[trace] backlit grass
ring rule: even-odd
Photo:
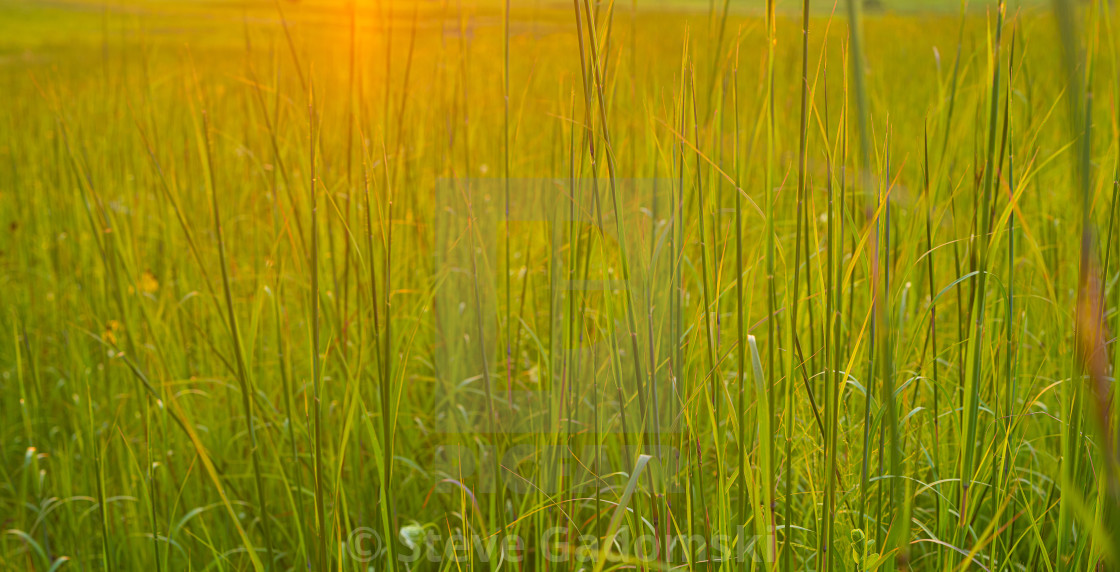
[[[1103,2],[864,7],[855,3],[428,1],[39,4],[0,1],[0,452],[0,568],[7,570],[616,570],[1098,570],[1119,566],[1120,448],[1114,388],[1120,181],[1120,42],[1116,9]]]

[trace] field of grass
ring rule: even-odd
[[[1120,409],[1114,382],[1120,312],[1120,13],[1107,2],[894,4],[866,11],[856,3],[428,0],[0,2],[0,570],[931,570],[1088,571],[1120,568]]]

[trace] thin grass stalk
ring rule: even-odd
[[[719,26],[714,47],[712,50],[712,60],[708,87],[709,101],[707,101],[709,112],[714,104],[713,99],[716,83],[720,75],[720,63],[724,38],[726,34],[726,30],[731,0],[724,0],[719,22]],[[711,6],[714,10],[714,0]]]
[[[777,371],[775,360],[777,346],[776,323],[778,311],[774,284],[775,274],[774,184],[774,169],[776,141],[774,86],[775,82],[774,63],[777,38],[776,27],[775,0],[767,0],[767,73],[766,80],[767,98],[767,141],[765,187],[765,249],[767,308],[767,365],[768,381],[766,395],[769,419],[767,424],[770,431],[776,429],[777,422],[775,416],[776,407]],[[776,478],[771,467],[763,466],[763,477],[766,482],[766,503],[772,503],[775,496],[775,486]],[[776,433],[767,432],[759,437],[767,439],[768,459],[772,462],[776,457]]]
[[[923,171],[925,207],[925,248],[927,284],[930,297],[929,317],[929,338],[932,349],[929,361],[931,370],[930,380],[932,399],[933,438],[932,477],[935,482],[941,480],[941,449],[940,414],[941,416],[939,357],[937,338],[937,314],[935,297],[936,293],[936,283],[933,259],[934,250],[932,239],[933,198],[930,180],[930,168],[928,142],[928,130],[923,136]],[[938,524],[937,533],[941,535],[942,511],[941,485],[937,485],[935,501],[935,511]],[[939,545],[936,551],[940,563],[943,550]]]
[[[690,37],[687,30],[682,49],[677,96],[677,117],[675,118],[678,131],[682,136],[675,145],[676,157],[676,169],[675,192],[671,209],[673,213],[670,240],[670,249],[672,260],[670,299],[671,341],[670,363],[672,387],[678,400],[670,400],[670,417],[676,419],[680,417],[675,407],[680,402],[678,384],[686,379],[684,356],[683,321],[683,302],[685,294],[683,278],[685,225],[684,220],[685,175],[685,142],[683,138],[687,122],[686,103],[687,67]]]
[[[373,212],[375,207],[373,200],[371,168],[367,162],[365,169],[364,197],[366,246],[369,269],[370,309],[372,316],[371,336],[373,340],[374,369],[378,377],[378,387],[381,406],[381,448],[383,455],[379,472],[381,491],[391,491],[392,457],[386,452],[391,451],[393,432],[389,405],[391,401],[391,387],[384,361],[385,357],[381,349],[384,345],[381,323],[381,297],[379,296],[376,258],[375,253]],[[379,502],[383,531],[387,535],[392,533],[393,495],[385,493]],[[395,544],[391,542],[386,545],[389,570],[394,569],[396,560]],[[385,221],[379,227],[385,240],[384,232],[390,221]],[[369,151],[363,144],[363,155],[369,158]],[[387,172],[389,166],[383,162],[382,169]],[[387,251],[387,242],[382,242],[382,248]]]
[[[505,232],[505,262],[505,333],[505,361],[507,393],[510,408],[513,408],[513,362],[512,333],[514,329],[511,298],[512,290],[512,279],[510,202],[510,49],[510,0],[506,0],[504,7],[503,24],[503,130],[502,140]]]
[[[1004,436],[1002,446],[1002,463],[1000,463],[996,489],[1008,505],[1009,510],[1005,510],[1001,529],[1008,531],[997,535],[994,551],[1000,559],[997,563],[1012,563],[1014,512],[1015,499],[1012,493],[1010,480],[1013,468],[1014,448],[1013,443],[1015,395],[1017,390],[1015,366],[1018,354],[1014,345],[1015,277],[1015,211],[1010,209],[1007,226],[1007,272],[1005,306],[1005,341],[1007,349],[1004,364],[1007,387],[1004,399]],[[1008,74],[1004,124],[1006,141],[1010,141],[1007,154],[1008,160],[1007,178],[1009,206],[1015,202],[1014,153],[1014,135],[1011,110],[1012,95],[1014,88],[1015,36],[1012,36],[1008,65]]]
[[[339,293],[336,299],[335,312],[339,322],[339,335],[340,345],[346,346],[349,329],[349,314],[350,272],[353,264],[352,255],[353,241],[349,239],[352,225],[352,211],[354,190],[353,179],[353,148],[355,117],[355,91],[357,36],[357,13],[356,0],[347,0],[348,54],[347,79],[345,174],[346,190],[340,217],[344,232],[341,277],[336,267],[333,274],[335,291]],[[357,448],[361,451],[361,435],[359,431],[357,438]],[[359,454],[357,467],[360,475],[362,462]],[[332,264],[337,264],[337,259],[333,255],[332,245]],[[335,205],[337,211],[340,205]]]
[[[266,499],[261,471],[253,408],[253,390],[237,321],[230,284],[225,246],[216,185],[210,133],[211,129],[207,114],[204,110],[202,114],[207,166],[207,179],[210,189],[215,234],[217,241],[224,297],[228,314],[228,324],[233,343],[237,367],[237,374],[242,400],[242,407],[251,448],[250,454],[257,497],[257,509],[260,516],[265,543],[266,569],[271,570],[274,552],[271,533],[270,516],[266,507]]]
[[[156,571],[161,572],[164,568],[163,559],[161,555],[159,540],[161,536],[157,516],[157,485],[154,472],[156,465],[152,442],[151,414],[152,396],[146,394],[145,401],[144,421],[146,460],[145,475],[152,540],[152,546]]]
[[[633,291],[630,282],[631,275],[628,262],[624,216],[618,201],[617,175],[608,122],[604,72],[601,68],[598,36],[594,13],[588,0],[584,0],[584,12],[589,52],[587,60],[591,62],[591,74],[584,81],[594,89],[603,141],[603,154],[606,159],[610,193],[613,210],[616,214],[615,223],[618,239],[621,270],[626,299],[627,332],[631,340],[636,393],[638,397],[640,419],[646,419],[645,393],[641,389],[643,385],[643,376],[638,342]],[[616,328],[607,323],[607,332],[612,350],[610,360],[613,369],[616,373],[619,393],[619,410],[624,459],[628,473],[635,468],[629,452],[628,431],[625,415],[625,401],[622,397],[621,379],[624,374]],[[605,224],[602,214],[603,206],[599,197],[597,181],[592,177],[593,200],[602,245],[605,244]],[[605,314],[609,320],[614,316],[612,294],[609,290],[604,294]],[[634,515],[640,520],[639,501],[635,501]],[[643,439],[648,439],[648,432],[641,431]],[[590,110],[592,100],[588,99],[586,110]],[[585,94],[589,99],[593,91],[588,89]],[[596,155],[593,150],[591,159],[594,165]],[[581,59],[585,52],[581,47]],[[586,69],[583,59],[580,64]],[[581,46],[584,40],[580,35]],[[589,148],[596,149],[592,143]]]
[[[1108,240],[1110,248],[1104,259],[1105,268],[1101,275],[1106,279],[1110,275],[1106,267],[1112,260],[1111,247],[1114,236],[1112,223],[1116,221],[1120,207],[1120,119],[1113,114],[1113,145],[1115,150],[1112,185],[1113,191],[1111,219]],[[1116,11],[1103,1],[1101,12],[1107,15],[1102,18],[1110,40],[1113,86],[1113,108],[1120,106],[1120,74],[1116,71],[1120,63],[1120,42],[1117,38],[1117,32],[1113,21]],[[1120,459],[1120,400],[1116,399],[1114,390],[1112,419],[1113,427],[1112,437],[1114,444],[1110,455]],[[1120,530],[1120,491],[1110,487],[1110,504],[1107,523],[1111,530]],[[1116,368],[1120,361],[1120,344],[1114,343],[1112,360],[1114,377],[1116,374]],[[1113,288],[1113,308],[1120,308],[1120,288]],[[1120,320],[1113,323],[1113,332],[1120,332]]]
[[[311,315],[311,339],[313,396],[314,466],[314,494],[316,521],[317,554],[316,561],[320,570],[328,570],[329,554],[327,547],[327,525],[324,506],[326,493],[324,481],[322,419],[322,367],[320,353],[319,258],[318,219],[317,213],[318,201],[316,163],[315,153],[317,141],[315,126],[314,88],[312,84],[308,92],[309,178],[309,190],[311,202],[310,241],[310,262],[311,286],[309,303]]]
[[[1081,27],[1077,24],[1077,7],[1071,2],[1055,0],[1054,8],[1059,30],[1066,81],[1069,126],[1074,142],[1074,159],[1071,164],[1080,211],[1080,245],[1079,250],[1077,307],[1074,326],[1076,363],[1072,369],[1076,381],[1067,392],[1065,410],[1070,416],[1061,471],[1063,487],[1080,487],[1081,454],[1078,435],[1084,424],[1083,411],[1090,413],[1089,422],[1100,434],[1101,446],[1105,452],[1105,479],[1112,481],[1112,489],[1117,490],[1116,456],[1112,454],[1111,432],[1108,428],[1108,357],[1104,351],[1104,336],[1096,316],[1100,316],[1102,300],[1101,276],[1096,251],[1096,228],[1092,216],[1093,203],[1091,149],[1093,65],[1092,52],[1087,54],[1079,36]],[[1079,489],[1061,495],[1059,508],[1058,559],[1066,558],[1073,506],[1070,499],[1082,494]],[[1084,380],[1089,387],[1092,403],[1084,404]],[[1076,547],[1069,556],[1077,557],[1079,551]]]
[[[782,569],[789,572],[793,564],[792,524],[793,520],[793,482],[795,478],[793,458],[793,432],[795,428],[793,394],[795,368],[804,370],[804,363],[797,364],[794,348],[797,343],[797,323],[799,304],[800,272],[801,267],[799,258],[803,243],[807,230],[803,225],[803,215],[806,187],[806,167],[808,140],[808,111],[809,99],[808,56],[810,0],[803,0],[802,35],[802,69],[800,85],[800,110],[798,172],[795,215],[796,222],[795,247],[792,261],[794,266],[793,277],[787,295],[785,336],[787,353],[785,395],[785,443],[786,447],[785,488],[785,526]]]
[[[947,167],[946,160],[954,111],[956,104],[960,73],[960,63],[963,44],[968,0],[961,0],[960,5],[959,27],[950,86],[948,106],[943,125],[942,146],[939,157],[938,174],[943,173]]]
[[[109,544],[109,520],[106,502],[106,494],[104,478],[104,451],[101,443],[97,442],[94,424],[92,393],[90,388],[89,377],[87,376],[85,385],[86,413],[90,443],[93,453],[96,497],[98,512],[98,521],[100,541],[99,546],[101,559],[107,570],[112,568],[114,562],[111,558]],[[21,382],[21,394],[23,389]]]
[[[825,370],[825,407],[824,466],[825,488],[820,523],[820,534],[817,569],[821,572],[831,571],[835,557],[834,543],[835,527],[835,490],[838,483],[837,467],[836,436],[838,425],[837,384],[837,372],[834,364],[839,355],[839,348],[833,346],[833,341],[840,338],[835,326],[839,323],[838,309],[839,293],[839,277],[835,275],[834,268],[838,266],[835,227],[836,212],[833,165],[833,155],[826,140],[826,183],[827,203],[826,212],[825,313],[824,317],[825,329],[823,343]],[[827,133],[829,122],[827,75],[826,68],[824,82],[824,125]]]
[[[600,53],[594,16],[590,6],[590,0],[584,0],[584,13],[586,21],[590,51],[591,71],[591,84],[595,89],[607,167],[612,205],[615,214],[616,230],[619,243],[619,255],[626,300],[627,333],[631,339],[631,352],[635,359],[634,364],[636,388],[642,387],[643,376],[638,345],[636,321],[632,288],[630,286],[631,272],[627,253],[625,220],[619,205],[617,182],[617,171],[608,123],[606,90],[603,73],[599,64]],[[638,391],[640,409],[644,417],[645,406],[643,392]]]
[[[968,518],[972,507],[970,503],[971,484],[976,472],[976,442],[981,389],[987,282],[989,264],[991,216],[996,170],[996,139],[998,128],[999,95],[1001,87],[1000,73],[1002,66],[999,57],[1005,9],[1002,1],[998,8],[994,48],[992,82],[989,97],[989,108],[983,182],[980,191],[979,231],[976,287],[973,295],[969,336],[970,348],[967,359],[964,413],[966,417],[965,431],[962,437],[960,511],[955,545],[961,546],[965,544]]]
[[[401,164],[405,163],[405,179],[408,179],[408,162],[403,159],[405,118],[409,99],[409,90],[418,24],[418,4],[413,4],[408,47],[402,84],[400,105],[397,111],[397,119],[394,159],[391,171],[387,147],[388,134],[382,137],[382,156],[386,209],[384,231],[383,283],[385,315],[383,325],[384,333],[381,337],[382,395],[381,407],[385,434],[383,452],[386,477],[385,491],[392,491],[395,454],[395,428],[396,410],[393,406],[393,383],[395,372],[393,354],[392,286],[393,282],[393,240],[394,186],[397,182],[397,173]],[[390,499],[383,508],[383,516],[386,520],[386,534],[395,535],[394,523],[395,515],[390,493],[386,492]],[[390,77],[391,65],[391,42],[393,26],[390,19],[386,34],[386,78]],[[385,125],[388,130],[391,101],[391,90],[387,81],[385,92]],[[397,564],[393,557],[395,550],[389,541],[389,568],[394,569]]]
[[[297,493],[301,493],[304,489],[300,458],[298,450],[295,425],[294,408],[292,402],[293,393],[290,379],[286,338],[283,333],[282,325],[283,323],[281,301],[282,291],[282,266],[276,282],[275,291],[272,297],[274,318],[276,322],[275,338],[284,404],[284,411],[288,433],[290,461],[295,475],[296,489]],[[298,521],[302,523],[307,521],[302,500],[298,495],[293,497]],[[298,540],[297,555],[306,549],[304,535],[302,527],[295,527]],[[308,562],[305,556],[304,563]]]
[[[764,374],[756,340],[753,335],[748,335],[748,343],[751,352],[753,385],[753,400],[762,410],[756,416],[756,437],[758,441],[758,479],[752,487],[753,507],[756,539],[755,550],[759,541],[764,543],[761,558],[767,568],[774,568],[777,564],[777,550],[773,520],[773,495],[767,485],[773,478],[770,474],[773,470],[773,460],[770,456],[771,450],[763,440],[772,434],[770,422],[773,417],[768,407],[768,400],[763,398],[767,392],[767,378]]]
[[[861,6],[857,0],[847,0],[849,27],[849,55],[856,98],[855,111],[859,144],[859,164],[858,175],[865,198],[864,215],[869,222],[878,205],[871,179],[871,159],[873,152],[868,121],[869,110],[865,76],[866,72],[862,44]],[[867,256],[870,266],[870,282],[872,290],[870,311],[873,317],[870,326],[872,340],[878,340],[882,330],[881,301],[877,293],[879,248],[877,230],[872,230],[867,246]],[[874,379],[869,375],[867,379],[864,425],[864,455],[860,491],[860,515],[866,523],[866,500],[868,484],[868,453],[870,446],[871,419],[870,412],[872,401]],[[872,343],[869,349],[869,371],[874,371],[876,348],[884,344]]]
[[[713,423],[718,424],[719,415],[718,400],[721,399],[720,376],[716,359],[716,347],[715,334],[711,318],[712,308],[711,295],[707,277],[710,276],[708,254],[707,236],[704,221],[704,210],[706,205],[700,153],[700,126],[697,109],[695,82],[695,72],[690,64],[689,69],[690,90],[693,118],[693,133],[696,150],[695,181],[697,196],[696,202],[699,225],[699,246],[701,253],[701,272],[700,277],[703,307],[701,319],[704,331],[703,335],[707,350],[707,370],[702,378],[709,378],[706,387],[709,394],[704,403],[713,407]],[[698,488],[706,532],[711,537],[711,519],[705,494],[703,464],[703,454],[699,437],[692,437],[688,446],[695,447],[698,471]],[[717,454],[719,445],[718,426],[713,428],[713,436],[716,440]],[[716,474],[722,474],[717,464]],[[711,561],[705,564],[710,570]]]
[[[739,499],[736,513],[739,523],[745,526],[747,519],[747,507],[749,500],[747,481],[747,472],[749,468],[748,447],[746,440],[746,357],[747,347],[746,343],[747,331],[745,323],[744,286],[742,192],[740,188],[742,163],[739,153],[739,116],[738,77],[739,55],[737,42],[736,53],[732,74],[733,146],[733,158],[735,169],[735,271],[736,352],[737,364],[736,370],[737,382],[737,437],[739,469],[738,479]]]
[[[577,313],[579,297],[574,289],[568,289],[568,323],[562,382],[562,398],[566,397],[564,412],[567,420],[565,426],[567,441],[570,447],[571,437],[574,433],[575,410],[573,382],[579,373],[575,370],[578,361],[575,350],[576,341],[579,337]],[[567,273],[568,284],[574,284],[577,277],[580,227],[577,216],[577,195],[578,191],[576,171],[576,141],[585,139],[579,136],[582,130],[575,122],[575,94],[573,89],[569,115],[573,118],[569,142],[569,209]],[[566,538],[574,537],[573,528],[570,522]]]
[[[692,102],[694,141],[697,150],[695,154],[695,167],[697,198],[696,202],[699,231],[699,246],[701,254],[701,284],[703,307],[701,312],[706,346],[707,370],[704,377],[709,379],[709,403],[714,404],[715,418],[719,420],[719,411],[718,402],[721,397],[719,386],[719,374],[716,359],[715,334],[711,319],[712,309],[712,299],[707,277],[710,276],[708,246],[706,238],[704,209],[706,205],[703,180],[699,138],[700,128],[697,112],[695,81],[695,73],[690,64],[689,74]]]
[[[906,495],[906,487],[902,437],[900,433],[895,383],[895,348],[897,344],[897,332],[902,328],[892,327],[896,323],[890,316],[892,254],[890,192],[890,156],[888,147],[884,180],[885,191],[883,207],[886,213],[884,228],[884,282],[883,302],[885,307],[881,323],[885,327],[880,331],[881,357],[881,387],[886,417],[884,424],[889,435],[889,475],[891,520],[889,531],[883,550],[887,552],[897,550],[893,558],[886,563],[885,570],[893,570],[897,567],[908,571],[910,563],[909,549],[910,543],[910,500]],[[904,302],[898,306],[905,308]]]

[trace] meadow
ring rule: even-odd
[[[27,570],[888,570],[1086,571],[1120,569],[1120,403],[1114,397],[1120,323],[1120,12],[1108,2],[915,2],[423,0],[0,2],[0,570]]]

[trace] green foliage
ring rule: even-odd
[[[353,2],[36,4],[0,2],[0,493],[0,570],[343,570],[576,569],[829,570],[1088,570],[1119,565],[1120,472],[1112,364],[1116,357],[1120,172],[1120,29],[1108,3],[1043,6],[962,5],[917,14],[771,1],[750,12],[731,2]]]

